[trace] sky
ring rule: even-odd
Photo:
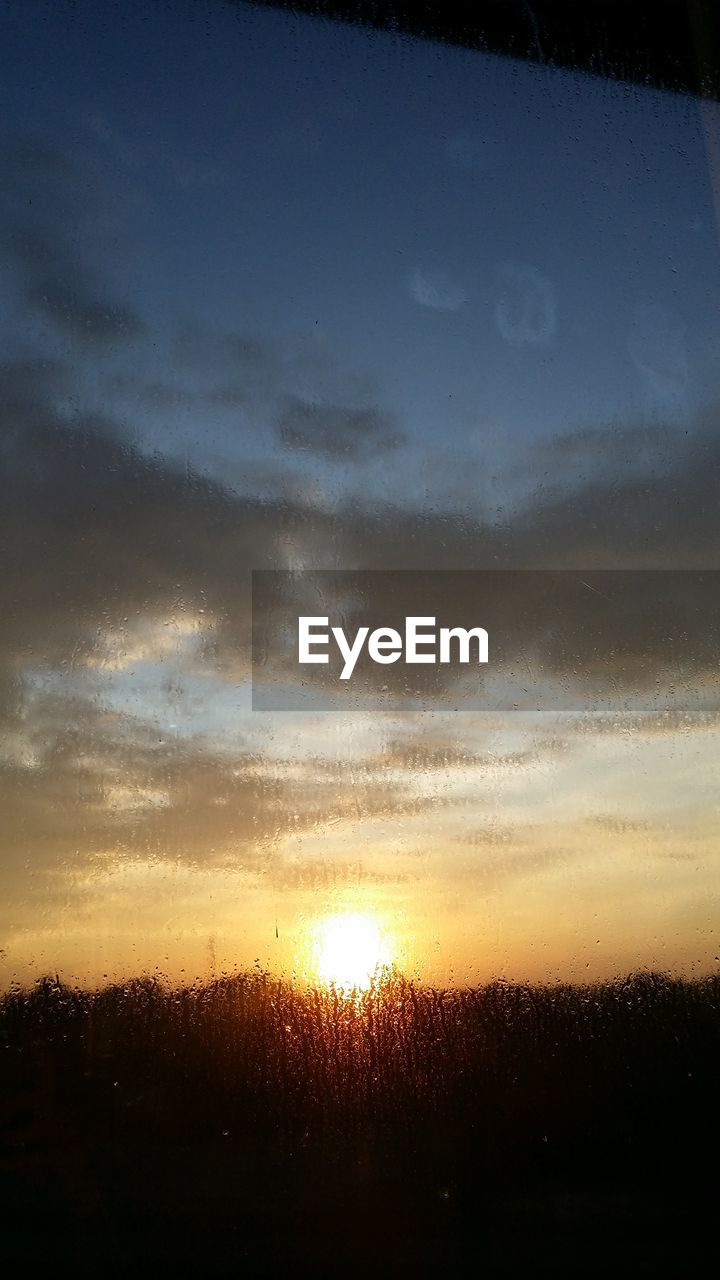
[[[634,667],[607,661],[618,692],[612,708],[492,714],[408,695],[380,715],[357,703],[332,712],[252,710],[249,584],[251,569],[711,569],[720,567],[718,392],[720,357],[718,228],[711,171],[719,108],[685,96],[279,12],[227,4],[99,4],[1,5],[0,149],[2,584],[0,588],[0,981],[24,983],[50,970],[82,984],[149,971],[187,980],[254,965],[302,976],[316,919],[337,912],[368,913],[388,935],[398,967],[429,981],[596,979],[640,968],[713,973],[718,962],[717,654],[715,619],[668,671],[656,657],[652,600],[634,638]]]

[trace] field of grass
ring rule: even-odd
[[[174,991],[150,978],[88,994],[47,978],[30,991],[12,991],[0,1005],[0,1099],[3,1250],[17,1265],[69,1263],[81,1274],[127,1274],[129,1269],[212,1268],[221,1274],[346,1276],[574,1274],[713,1275],[718,1254],[714,1228],[720,1129],[720,980],[685,982],[647,974],[604,985],[535,987],[498,983],[471,990],[439,991],[393,977],[353,1000],[328,990],[303,992],[266,975],[253,973]]]

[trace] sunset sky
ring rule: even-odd
[[[430,981],[465,983],[493,978],[588,979],[650,967],[693,975],[718,968],[718,636],[661,670],[648,632],[637,637],[637,680],[618,666],[613,707],[486,713],[410,695],[382,713],[350,702],[337,711],[258,711],[251,706],[250,573],[254,569],[720,569],[720,258],[709,157],[720,109],[688,97],[296,16],[207,0],[207,5],[3,4],[0,48],[2,304],[0,524],[5,566],[0,586],[0,979],[5,986],[52,971],[81,984],[150,971],[187,979],[252,966],[312,977],[318,920],[335,915],[373,922],[397,966]]]

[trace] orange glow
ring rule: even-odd
[[[318,921],[314,931],[314,969],[320,981],[344,990],[366,990],[392,961],[394,952],[389,939],[381,930],[371,914],[362,912],[348,912],[324,917]]]

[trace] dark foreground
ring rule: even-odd
[[[68,1263],[76,1274],[185,1273],[340,1276],[689,1275],[715,1275],[718,1255],[720,980],[686,983],[645,974],[616,984],[548,989],[504,985],[451,993],[418,988],[398,978],[355,1003],[326,993],[301,994],[263,975],[232,978],[176,992],[145,980],[91,994],[72,991],[51,980],[5,998],[0,1011],[0,1205],[3,1254],[17,1271]]]

